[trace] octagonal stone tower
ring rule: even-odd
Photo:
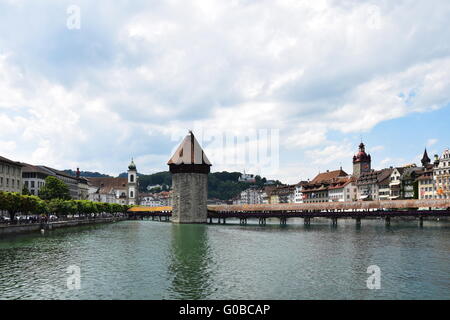
[[[210,171],[211,164],[191,131],[189,132],[168,162],[169,168],[172,175],[172,201],[173,205],[172,214],[172,222],[177,223],[206,223],[207,219],[207,203],[208,181],[208,174]]]

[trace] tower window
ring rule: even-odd
[[[134,192],[132,191],[130,191],[130,198],[134,198]]]
[[[130,175],[130,182],[134,182],[134,175]]]

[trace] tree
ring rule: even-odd
[[[71,199],[68,187],[66,184],[57,178],[52,176],[48,176],[45,180],[45,185],[40,189],[39,196],[42,199],[47,200],[58,199],[67,200]]]
[[[0,192],[0,209],[2,210],[6,210],[10,216],[11,222],[13,222],[16,214],[22,209],[22,197],[21,195],[17,193],[5,192]]]
[[[36,212],[37,207],[40,200],[39,198],[35,196],[21,195],[20,198],[20,207],[19,211],[23,214],[27,215],[28,214]]]
[[[65,215],[67,215],[67,207],[64,200],[55,198],[55,199],[48,201],[48,205],[49,213],[51,213],[59,217]]]
[[[31,195],[31,194],[26,185],[24,185],[22,191],[22,195]]]

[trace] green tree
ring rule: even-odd
[[[15,216],[22,208],[22,197],[21,195],[17,193],[5,192],[0,192],[0,209],[3,210],[7,211],[10,217],[12,223],[14,220]]]
[[[24,185],[22,191],[22,195],[31,195],[31,194],[26,185]]]
[[[66,184],[57,178],[52,176],[48,176],[45,180],[45,185],[40,189],[39,196],[42,199],[47,200],[58,199],[67,200],[71,199],[68,187]]]
[[[49,201],[48,200],[48,205],[49,213],[56,215],[57,217],[61,217],[68,214],[68,207],[65,200],[55,198]]]

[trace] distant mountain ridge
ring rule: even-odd
[[[80,171],[80,176],[83,177],[93,177],[91,178],[98,177],[112,177],[112,176],[104,174],[98,172],[84,171]],[[72,169],[67,169],[62,171],[73,176],[76,176],[76,171],[70,170]]]

